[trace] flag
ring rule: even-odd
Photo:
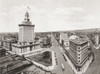
[[[26,9],[31,10],[29,6],[26,7],[28,8]]]

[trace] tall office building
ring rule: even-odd
[[[34,26],[36,25],[32,25],[31,21],[30,23],[29,13],[27,12],[26,11],[24,20],[21,25],[20,23],[19,26],[19,36],[18,43],[16,44],[12,44],[12,52],[18,54],[24,54],[22,53],[33,51],[33,50],[38,48],[41,46],[39,44],[35,44],[34,41],[34,36],[35,38],[34,31]]]
[[[20,23],[19,26],[19,42],[21,43],[25,42],[23,43],[28,42],[34,42],[34,26],[36,25],[32,25],[31,21],[30,23],[29,13],[27,12],[26,12],[24,20],[21,25]]]
[[[84,39],[80,38],[76,36],[76,37],[74,36],[74,37],[70,37],[70,40],[69,40],[69,48],[71,49],[69,50],[69,57],[71,61],[77,70],[77,71],[80,71],[82,69],[82,67],[90,57],[91,56],[91,51],[89,50],[88,41]],[[75,38],[74,37],[75,37]],[[72,38],[72,39],[71,38]],[[74,39],[73,38],[74,38]]]

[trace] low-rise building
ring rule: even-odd
[[[67,34],[61,33],[60,36],[60,44],[66,47],[70,46],[69,45],[69,39]]]
[[[22,60],[20,56],[9,54],[10,55],[5,55],[5,56],[0,58],[0,74],[15,74],[21,70],[22,70],[27,67],[31,65],[32,65],[32,63],[26,60]]]
[[[1,47],[0,48],[0,57],[2,57],[6,55],[6,50]]]
[[[1,41],[1,46],[2,46],[7,50],[12,51],[12,44],[17,43],[17,41],[13,38],[9,39],[7,38],[2,40]]]
[[[40,48],[40,44],[12,44],[12,52],[16,54],[20,54],[31,51],[35,50]]]

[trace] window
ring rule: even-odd
[[[80,50],[77,51],[80,52]]]
[[[80,63],[80,60],[79,61]]]
[[[76,54],[79,56],[80,56],[80,54]]]
[[[80,59],[80,57],[77,58]]]
[[[79,50],[82,48],[79,46],[76,48]]]

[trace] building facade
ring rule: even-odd
[[[17,43],[17,41],[13,38],[10,39],[6,38],[4,40],[3,38],[0,42],[0,46],[4,47],[6,50],[12,51],[12,44]]]
[[[90,48],[87,40],[81,39],[82,38],[78,38],[74,39],[70,39],[69,42],[69,49],[70,47],[69,53],[69,57],[74,66],[75,66],[76,70],[81,71],[82,67],[90,57],[91,55],[91,51],[88,49]]]
[[[13,44],[12,47],[12,52],[16,54],[20,54],[32,51],[40,48],[40,44],[31,44],[27,45],[29,44],[25,45],[17,44]]]
[[[31,42],[34,42],[34,26],[36,25],[32,25],[31,21],[30,23],[29,13],[27,12],[26,12],[24,20],[21,25],[20,23],[19,26],[19,41],[20,43],[25,42],[29,42],[27,43]]]
[[[97,30],[95,30],[95,34],[94,39],[95,37],[95,45],[98,46],[99,46],[99,35]]]
[[[19,34],[18,43],[16,44],[12,44],[12,52],[18,54],[26,53],[27,52],[31,51],[35,49],[37,49],[41,46],[39,44],[35,44],[34,41],[35,36],[34,33],[34,26],[36,25],[32,25],[32,24],[29,17],[29,13],[27,12],[26,11],[24,20],[21,25],[20,23],[19,26]]]
[[[60,36],[60,44],[66,47],[69,47],[69,39],[67,34],[61,33]]]
[[[15,55],[9,54],[6,55],[0,58],[0,74],[19,74],[18,71],[19,73],[22,69],[26,69],[25,68],[30,66],[31,64],[32,66],[31,62],[27,61],[28,60],[23,60],[23,57],[21,57],[17,55],[13,54]]]
[[[1,47],[0,48],[0,58],[6,55],[6,50]]]

